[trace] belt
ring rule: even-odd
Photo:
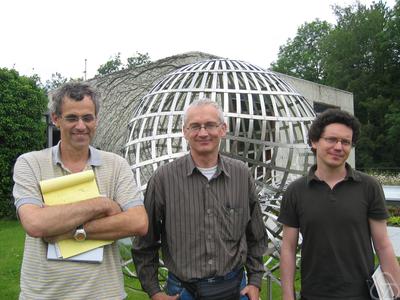
[[[217,289],[219,294],[220,292],[229,294],[234,292],[235,288],[238,288],[237,292],[239,296],[239,289],[240,283],[244,269],[243,267],[239,267],[223,276],[214,276],[197,279],[191,279],[187,281],[181,280],[172,273],[170,271],[169,274],[170,278],[175,281],[181,286],[185,288],[195,299],[204,299],[201,297],[199,297],[199,293],[202,294],[201,290],[205,291],[204,290],[205,285],[207,289]],[[217,299],[236,299],[236,297],[230,298],[223,297]],[[212,298],[204,298],[207,299],[214,299]]]
[[[194,283],[203,282],[209,282],[209,283],[222,281],[231,279],[238,275],[239,272],[243,271],[243,266],[239,266],[241,267],[237,267],[232,271],[224,275],[220,276],[213,276],[201,278],[198,278],[190,279],[186,281],[184,281],[178,278],[177,276],[170,272],[169,273],[173,278],[174,279],[180,282]]]

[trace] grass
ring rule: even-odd
[[[371,170],[367,170],[366,173],[374,177],[383,185],[400,185],[400,173],[394,172],[390,172]]]
[[[388,210],[390,216],[387,222],[387,223],[389,226],[393,226],[400,227],[400,206],[390,206],[389,205]]]
[[[25,234],[17,221],[8,221],[0,220],[0,261],[0,287],[1,299],[18,299],[19,289],[20,268],[22,257]]]
[[[400,185],[400,173],[392,172],[386,172],[370,170],[371,171],[367,171],[368,174],[374,177],[383,185]],[[389,206],[388,209],[390,216],[386,223],[390,226],[395,226],[400,227],[400,207],[398,206]]]
[[[25,233],[17,220],[0,220],[0,278],[0,299],[18,299],[19,292],[20,270],[22,259],[24,245]],[[126,288],[129,300],[142,300],[149,299],[147,295],[141,291],[134,290],[130,288]],[[139,289],[139,283],[135,280],[126,278],[125,284],[131,287],[135,286]]]
[[[19,222],[15,220],[0,220],[0,293],[0,299],[18,299],[19,291],[20,269],[22,259],[25,235],[25,234]],[[142,300],[149,299],[147,295],[141,290],[140,285],[137,279],[125,276],[125,289],[128,294],[128,300]],[[279,299],[281,295],[280,288],[277,284],[273,284],[272,299]],[[130,249],[121,247],[121,255],[126,259],[130,258]],[[262,286],[261,297],[262,299],[266,299],[266,281],[264,281]],[[132,263],[128,268],[133,269]],[[279,276],[279,274],[274,274],[275,276]]]
[[[0,220],[0,276],[0,299],[18,299],[19,291],[20,267],[22,259],[23,249],[25,234],[18,221],[12,220]],[[125,275],[125,289],[128,294],[128,300],[142,300],[149,299],[147,295],[140,288],[140,284],[137,279],[131,278]],[[275,282],[272,285],[272,299],[281,299],[281,291],[279,286]],[[128,247],[121,247],[121,255],[127,260],[130,256],[130,251]],[[267,299],[266,295],[267,291],[266,281],[263,281],[263,284],[261,294],[261,299]],[[296,290],[300,291],[299,276],[297,273],[296,278]],[[279,279],[279,269],[273,273]],[[131,264],[127,266],[133,271],[133,265]],[[275,265],[277,261],[273,261],[270,265]]]

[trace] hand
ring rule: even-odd
[[[162,292],[159,292],[155,294],[150,298],[153,300],[175,300],[179,299],[179,295],[171,296],[169,296]]]
[[[121,208],[118,203],[110,199],[106,198],[107,199],[110,206],[108,213],[107,211],[107,216],[110,216],[118,214],[122,212]]]
[[[62,240],[74,238],[73,237],[75,231],[71,231],[63,234],[53,236],[43,237],[43,241],[47,242],[48,243],[55,243]]]
[[[259,298],[259,288],[253,285],[250,284],[241,290],[241,295],[248,295],[246,296],[250,299],[248,300],[258,300]]]
[[[115,215],[122,212],[121,208],[118,203],[109,198],[102,196],[101,196],[96,199],[98,199],[103,202],[101,203],[105,205],[106,205],[106,209],[105,216],[110,216]],[[101,217],[103,217],[102,215]]]

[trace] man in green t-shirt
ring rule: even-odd
[[[308,300],[340,299],[353,300],[372,299],[366,281],[374,270],[374,248],[378,256],[382,270],[386,273],[395,295],[400,296],[400,269],[387,233],[386,224],[387,213],[383,191],[380,185],[374,178],[353,169],[346,161],[359,135],[360,125],[355,117],[346,112],[334,109],[330,109],[317,116],[310,129],[308,141],[316,158],[316,165],[310,168],[308,175],[296,180],[289,185],[284,195],[278,220],[283,224],[283,239],[281,251],[281,275],[283,295],[283,300],[295,300],[294,282],[296,249],[300,232],[302,236],[301,261],[301,298]]]

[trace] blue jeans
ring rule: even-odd
[[[189,292],[184,288],[179,280],[172,273],[168,273],[168,275],[166,289],[167,294],[172,296],[175,295],[179,294],[180,295],[179,299],[182,300],[195,300]],[[244,271],[243,274],[242,280],[240,284],[240,290],[242,290],[246,285],[246,275]],[[248,297],[245,295],[241,295],[239,300],[248,300]]]

